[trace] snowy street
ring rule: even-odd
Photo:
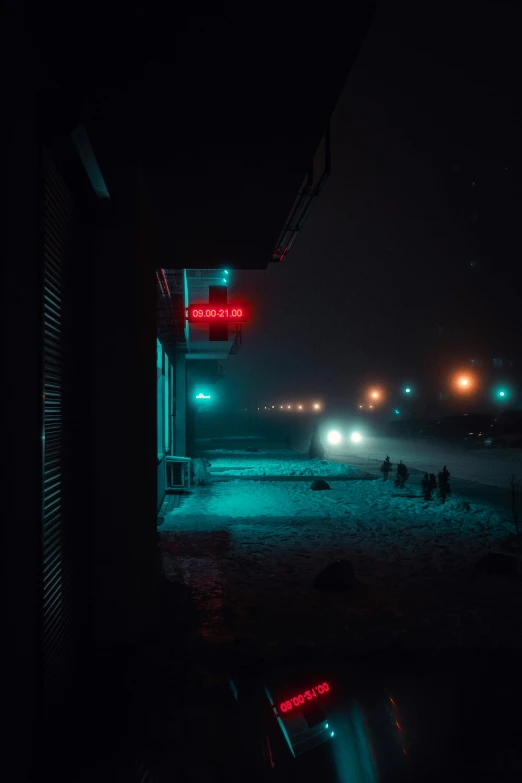
[[[391,645],[419,646],[479,644],[489,635],[494,643],[522,644],[520,631],[510,618],[522,608],[522,587],[519,580],[494,575],[474,576],[473,565],[487,550],[502,551],[502,542],[513,531],[509,513],[478,503],[465,504],[456,490],[446,503],[423,501],[413,476],[402,491],[360,469],[361,460],[314,462],[287,450],[266,449],[251,454],[245,450],[209,450],[201,454],[211,461],[212,484],[194,488],[160,526],[165,572],[170,580],[183,583],[191,589],[199,617],[199,636],[216,644],[233,642],[260,655],[304,645],[342,642],[355,652],[373,651]],[[323,593],[313,588],[314,576],[329,563],[342,557],[353,562],[359,585],[344,593]],[[332,490],[313,492],[309,488],[314,475],[325,477]],[[430,471],[440,469],[437,460],[429,465]],[[397,451],[389,449],[394,463]]]
[[[464,444],[459,445],[415,439],[400,439],[388,437],[368,437],[358,444],[341,445],[335,449],[331,447],[329,456],[337,461],[344,461],[358,465],[367,462],[374,465],[380,464],[388,453],[393,463],[401,459],[410,467],[423,471],[437,473],[446,463],[453,477],[494,487],[509,487],[509,476],[513,473],[522,479],[522,449],[510,449],[492,450],[483,448],[469,449]]]

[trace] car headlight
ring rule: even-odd
[[[327,438],[328,442],[332,445],[337,445],[341,442],[342,438],[341,434],[336,430],[333,430],[328,433]]]

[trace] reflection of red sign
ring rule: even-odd
[[[226,324],[229,323],[246,323],[246,314],[245,307],[239,303],[231,303],[215,304],[206,302],[191,304],[188,308],[187,318],[189,323],[211,324],[218,323]]]

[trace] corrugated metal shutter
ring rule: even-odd
[[[70,192],[48,154],[44,153],[44,297],[43,321],[44,386],[43,390],[44,420],[43,455],[42,579],[43,601],[43,650],[44,686],[47,700],[52,693],[52,702],[58,697],[65,684],[70,663],[72,628],[71,584],[70,580],[71,566],[64,510],[64,466],[65,462],[64,395],[66,372],[66,346],[64,317],[66,288],[64,282],[66,260],[70,250],[74,213],[73,201]]]

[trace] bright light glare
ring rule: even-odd
[[[227,275],[229,274],[228,270],[224,270],[224,274]]]
[[[374,406],[373,405],[369,405],[369,408],[372,409],[373,409]]]
[[[330,736],[333,737],[334,737],[334,731],[331,731]]]
[[[362,440],[362,436],[361,434],[357,432],[353,432],[351,435],[351,441],[354,443],[360,443]]]
[[[327,438],[328,442],[333,445],[337,445],[341,442],[342,438],[341,434],[337,431],[333,430],[328,433]]]
[[[504,391],[500,391],[499,394],[500,397],[504,397],[505,396],[505,392]]]
[[[314,406],[314,409],[318,410],[320,408],[320,404],[318,403],[314,403],[313,408]]]
[[[379,393],[377,392],[372,392],[371,396],[373,397],[371,398],[378,399],[379,395]]]
[[[281,404],[280,409],[283,409],[283,405],[282,406]]]
[[[405,393],[409,393],[407,394],[411,393],[411,388],[407,387],[405,390]]]
[[[327,722],[325,725],[326,730],[327,729],[329,728],[329,724]]]
[[[462,393],[468,394],[476,391],[477,387],[477,377],[473,374],[466,372],[455,374],[453,378],[453,383],[456,388],[455,390]]]
[[[291,409],[291,405],[288,405],[287,408],[290,409]]]
[[[303,406],[301,405],[299,405],[298,408],[300,410],[302,410]]]

